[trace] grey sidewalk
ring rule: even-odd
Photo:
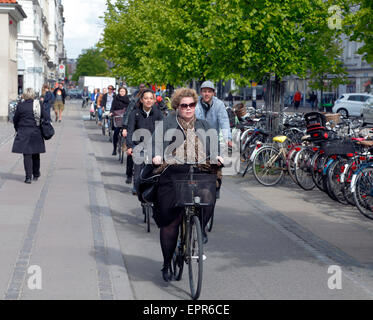
[[[0,241],[2,245],[0,249],[0,292],[3,299],[132,299],[132,292],[129,285],[128,277],[113,224],[102,182],[87,134],[83,129],[79,111],[74,111],[73,105],[68,105],[62,123],[55,124],[56,134],[51,141],[46,142],[47,153],[41,156],[41,178],[30,185],[23,184],[24,176],[22,156],[11,153],[12,141],[8,141],[0,147]],[[32,284],[36,274],[30,266],[37,266],[41,271],[41,280],[42,288],[32,290]]]
[[[12,123],[3,121],[0,121],[0,146],[1,146],[14,136],[15,131]]]

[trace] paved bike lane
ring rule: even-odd
[[[55,123],[56,134],[51,141],[46,142],[47,152],[41,156],[41,178],[30,185],[23,184],[24,176],[22,156],[11,154],[11,141],[0,149],[1,158],[0,201],[0,241],[2,245],[0,249],[0,291],[4,299],[133,299],[122,257],[118,250],[119,246],[102,185],[101,177],[97,173],[95,161],[90,150],[90,143],[82,126],[81,112],[71,103],[67,107],[62,123]]]
[[[277,190],[261,189],[258,195],[247,191],[247,187],[256,187],[254,183],[232,177],[224,177],[221,199],[217,201],[215,222],[212,233],[209,234],[209,241],[205,248],[207,259],[204,263],[203,285],[200,299],[337,299],[373,299],[373,285],[369,274],[360,274],[355,259],[348,260],[347,255],[342,253],[335,247],[286,215],[287,198],[283,197],[281,210],[277,210],[264,202],[266,198],[280,201],[279,194],[270,195]],[[189,299],[188,267],[185,266],[182,282],[173,281],[168,285],[164,283],[161,277],[162,256],[159,241],[159,230],[152,221],[150,234],[146,232],[140,205],[136,197],[131,194],[131,185],[125,185],[125,166],[120,164],[116,157],[111,156],[112,146],[107,137],[103,137],[97,126],[93,122],[85,121],[85,127],[91,140],[102,177],[129,276],[135,299],[151,299],[168,300]],[[341,268],[342,289],[330,289],[328,283],[336,270],[328,268],[335,265]],[[310,208],[304,207],[305,213],[298,209],[298,215],[306,215]],[[314,228],[323,221],[314,221]],[[343,259],[337,259],[341,253]]]

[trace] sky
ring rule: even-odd
[[[72,59],[76,59],[83,49],[87,49],[93,47],[98,41],[103,30],[103,19],[98,18],[103,15],[106,9],[106,0],[61,0],[64,7],[65,27],[64,26],[65,46],[67,53],[67,58]]]

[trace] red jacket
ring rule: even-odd
[[[294,96],[293,100],[296,101],[301,101],[301,97],[302,97],[300,92],[298,91],[297,91]]]

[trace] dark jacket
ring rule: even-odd
[[[44,96],[44,98],[43,105],[46,111],[49,112],[52,105],[54,101],[54,97],[52,93],[49,91],[47,91]]]
[[[139,99],[138,97],[135,97],[131,99],[126,111],[123,117],[123,126],[126,130],[128,127],[129,116],[135,108],[137,108],[138,103]]]
[[[106,111],[106,109],[107,97],[108,93],[106,93],[102,96],[104,97],[102,98],[100,106],[105,108]],[[116,95],[113,91],[113,103]]]
[[[140,141],[133,141],[132,139],[134,131],[138,129],[144,129],[149,130],[152,135],[155,129],[156,121],[162,121],[163,115],[159,109],[153,106],[148,117],[146,113],[142,108],[137,108],[133,110],[129,116],[127,131],[127,135],[126,142],[128,148],[132,148],[141,142],[144,141],[144,137],[141,137]]]
[[[57,91],[60,90],[62,91],[62,100],[63,104],[65,104],[66,94],[66,92],[64,88],[63,89],[57,88],[56,88],[53,93],[55,101],[57,96]]]
[[[111,108],[110,112],[112,112],[118,110],[122,110],[126,111],[130,101],[127,95],[124,96],[116,95],[114,98]]]
[[[40,127],[37,126],[34,115],[33,110],[33,100],[26,100],[18,105],[13,119],[14,127],[17,133],[15,140],[13,145],[12,152],[16,153],[27,154],[32,154],[45,153],[45,147],[44,140],[41,133]],[[43,107],[41,107],[41,118],[48,120],[50,120],[50,117]]]

